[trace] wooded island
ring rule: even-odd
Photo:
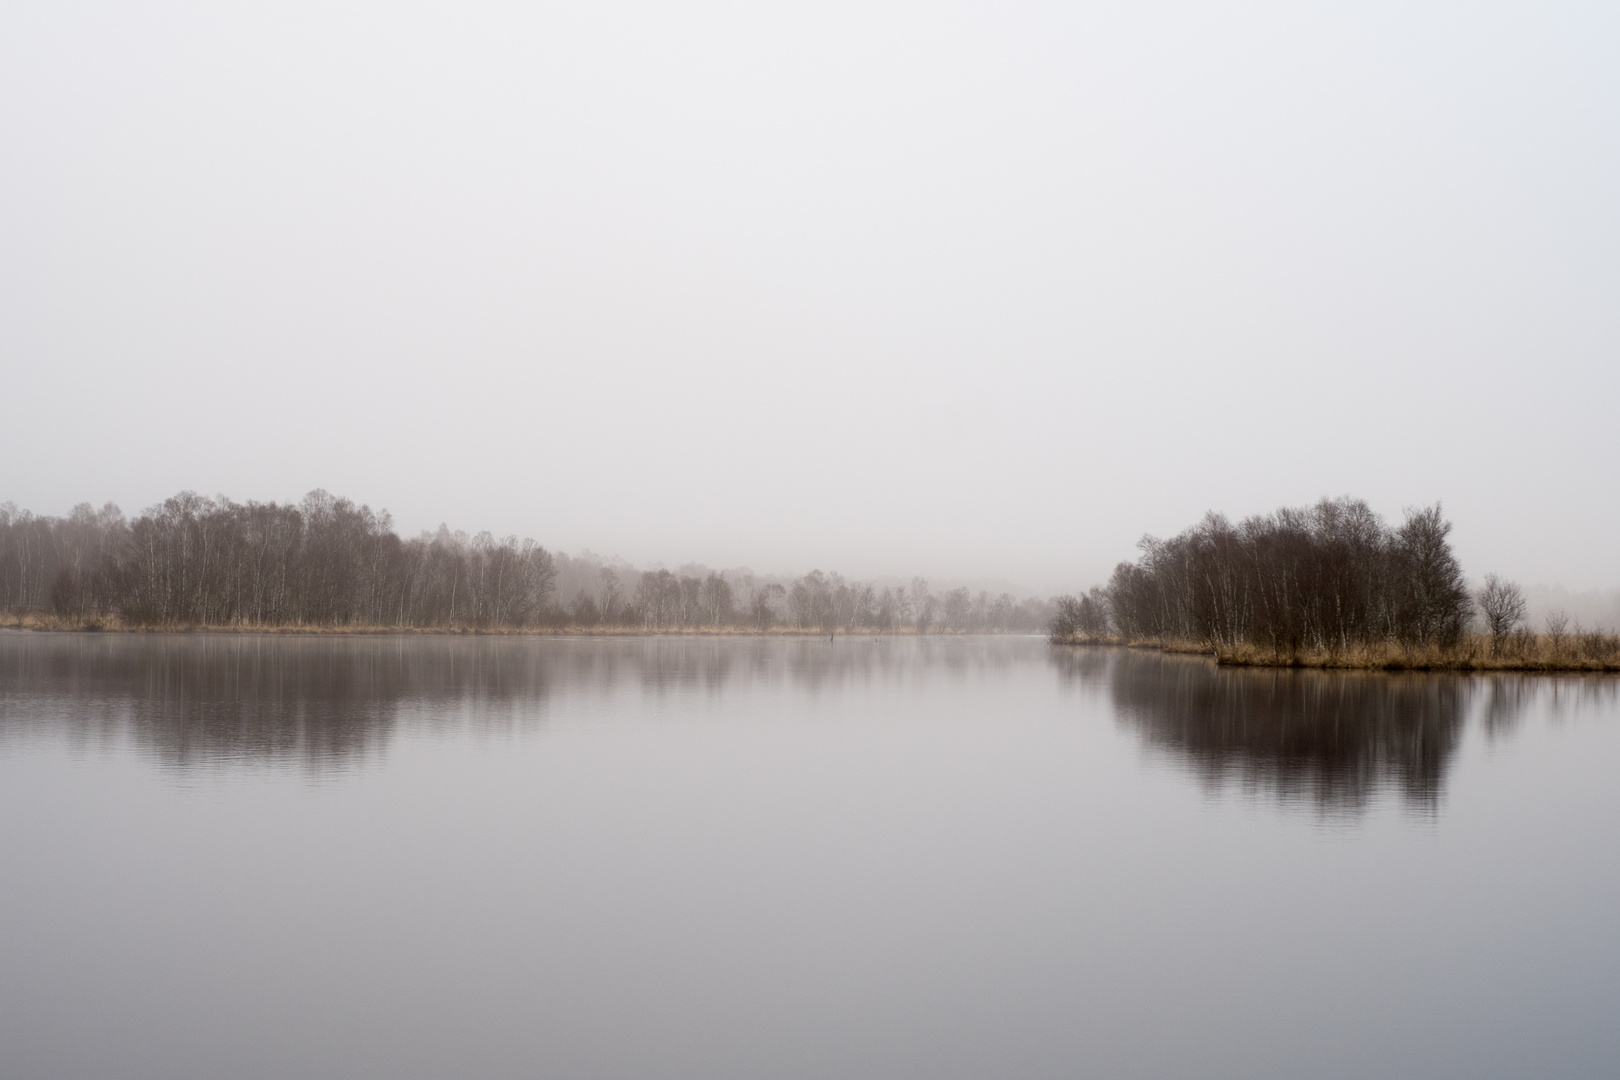
[[[1236,524],[1211,512],[1199,524],[1168,540],[1143,539],[1138,560],[1119,563],[1107,584],[1078,597],[1058,598],[1050,638],[1060,644],[1124,644],[1212,654],[1223,664],[1404,669],[1620,670],[1620,635],[1575,625],[1555,612],[1547,617],[1544,633],[1533,633],[1526,623],[1523,590],[1490,574],[1477,592],[1471,592],[1449,544],[1450,526],[1438,505],[1409,510],[1400,526],[1391,527],[1362,500],[1344,498],[1253,517]]]

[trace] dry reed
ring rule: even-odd
[[[462,625],[425,627],[351,624],[152,624],[126,623],[116,617],[75,618],[43,613],[0,613],[0,629],[53,632],[191,633],[352,636],[375,635],[522,636],[545,637],[627,637],[662,636],[709,637],[826,637],[829,631],[780,626],[762,630],[745,626],[698,626],[657,628],[640,626],[543,626],[501,627]],[[836,637],[871,637],[962,636],[963,631],[932,629],[921,635],[913,628],[881,630],[874,628],[837,629]]]
[[[1221,665],[1248,667],[1287,667],[1320,669],[1417,671],[1620,672],[1620,635],[1591,629],[1559,634],[1533,634],[1523,631],[1496,639],[1480,634],[1467,635],[1452,647],[1403,644],[1395,641],[1349,645],[1339,648],[1274,649],[1250,644],[1223,645],[1185,640],[1125,640],[1112,636],[1073,636],[1058,643],[1120,646],[1211,656]]]

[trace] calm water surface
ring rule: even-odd
[[[1197,659],[1052,648],[1037,639],[835,640],[309,638],[0,634],[0,1077],[1620,1077],[1620,699],[1613,679],[1222,672]]]

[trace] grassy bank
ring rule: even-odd
[[[742,626],[706,626],[650,628],[642,626],[569,626],[486,627],[464,626],[423,627],[347,624],[338,625],[172,624],[126,624],[114,617],[70,618],[56,615],[31,613],[27,614],[0,614],[0,629],[52,632],[195,633],[226,634],[346,636],[385,635],[437,635],[609,637],[672,636],[709,637],[829,637],[828,631],[802,630],[792,627],[773,627],[765,630]],[[920,635],[912,628],[880,630],[866,627],[836,630],[836,637],[873,637],[962,636],[962,631],[932,629]]]
[[[1187,640],[1123,639],[1117,637],[1076,635],[1054,640],[1056,644],[1106,645],[1209,656],[1222,666],[1409,671],[1620,672],[1620,635],[1594,631],[1558,635],[1518,633],[1493,641],[1488,635],[1467,635],[1453,647],[1406,645],[1395,641],[1349,646],[1337,649],[1271,649],[1250,644],[1222,645]]]

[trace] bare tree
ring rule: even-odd
[[[676,622],[681,626],[696,626],[704,623],[703,580],[695,576],[685,575],[678,578],[679,588],[679,598],[677,608]]]
[[[1545,616],[1545,626],[1555,660],[1561,656],[1568,638],[1569,616],[1563,610],[1556,610]]]
[[[644,626],[651,629],[662,629],[677,625],[680,616],[682,595],[680,580],[666,568],[643,574],[637,588],[635,606]]]
[[[701,588],[701,598],[705,619],[710,625],[717,626],[727,625],[731,622],[733,614],[733,592],[731,586],[720,573],[712,572],[703,580]]]
[[[1048,633],[1051,640],[1056,643],[1068,642],[1073,640],[1079,631],[1080,619],[1079,613],[1080,601],[1072,595],[1065,595],[1056,598],[1055,603],[1056,610],[1048,625]]]
[[[1500,644],[1524,619],[1526,603],[1523,591],[1517,584],[1505,580],[1494,574],[1486,574],[1484,587],[1478,595],[1477,602],[1490,637],[1493,653]]]
[[[602,620],[610,625],[619,625],[624,621],[621,613],[623,604],[624,590],[622,583],[617,573],[609,567],[602,567],[599,572],[599,587],[598,602]]]
[[[579,589],[567,613],[569,621],[572,625],[583,627],[593,627],[601,621],[601,611],[595,599],[583,589]]]
[[[782,585],[775,583],[770,583],[755,589],[750,598],[750,615],[754,628],[762,632],[769,630],[775,625],[780,604],[786,599],[786,591]]]
[[[935,599],[930,595],[928,582],[923,577],[914,577],[910,587],[910,598],[915,628],[919,634],[927,633],[932,623],[935,607]]]
[[[1108,601],[1102,589],[1094,586],[1085,596],[1079,599],[1076,615],[1077,630],[1094,639],[1100,638],[1108,634],[1109,626]]]
[[[877,595],[874,586],[870,584],[852,584],[850,588],[847,628],[851,630],[862,627],[871,627],[876,625],[878,619],[877,608]]]

